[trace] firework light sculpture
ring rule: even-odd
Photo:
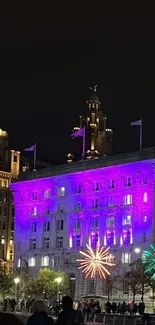
[[[143,251],[143,255],[144,255],[142,262],[142,263],[146,265],[146,268],[145,273],[152,273],[152,279],[155,279],[155,246],[151,244],[150,246],[151,250],[149,251]]]
[[[91,278],[95,278],[97,274],[98,274],[101,279],[106,279],[106,277],[110,275],[110,273],[107,268],[107,266],[110,267],[115,266],[115,264],[111,262],[114,258],[110,253],[109,255],[109,248],[105,249],[105,251],[103,247],[97,247],[95,253],[93,250],[89,245],[86,245],[87,249],[87,253],[80,251],[80,254],[84,256],[84,258],[83,259],[79,259],[76,261],[80,263],[80,265],[78,269],[81,269],[83,274],[84,273],[86,274],[86,278],[90,277]]]

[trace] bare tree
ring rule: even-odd
[[[144,295],[145,293],[149,291],[151,275],[146,274],[145,271],[146,267],[145,266],[139,258],[138,260],[137,260],[130,264],[130,267],[129,271],[125,274],[124,278],[130,289],[133,295],[133,303],[135,302],[135,298],[137,294],[141,294],[141,299],[143,303]]]

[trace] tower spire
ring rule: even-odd
[[[80,128],[74,128],[74,131],[78,130],[84,127],[85,127],[86,141],[86,156],[85,154],[86,159],[95,159],[106,154],[107,154],[111,153],[112,145],[112,131],[111,129],[107,129],[106,123],[107,119],[102,110],[101,109],[101,104],[97,95],[97,90],[98,86],[97,84],[94,86],[88,88],[91,92],[91,94],[87,102],[88,109],[86,115],[80,118]]]

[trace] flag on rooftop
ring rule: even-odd
[[[23,150],[25,151],[27,151],[31,152],[35,150],[35,144],[25,149]]]
[[[130,122],[131,124],[131,126],[139,126],[140,128],[139,127],[140,133],[140,149],[142,149],[142,119],[136,121]]]
[[[82,129],[80,129],[76,131],[71,134],[71,137],[78,137],[82,136],[83,138],[85,130],[83,127]]]
[[[142,119],[139,120],[131,122],[131,126],[142,126]]]

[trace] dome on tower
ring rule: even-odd
[[[89,97],[89,101],[99,101],[99,99],[96,93],[97,91],[97,85],[93,86],[95,87],[89,87],[90,92],[91,90],[91,95]]]
[[[99,99],[97,95],[95,94],[97,93],[93,93],[89,96],[89,100],[92,101],[99,101]]]

